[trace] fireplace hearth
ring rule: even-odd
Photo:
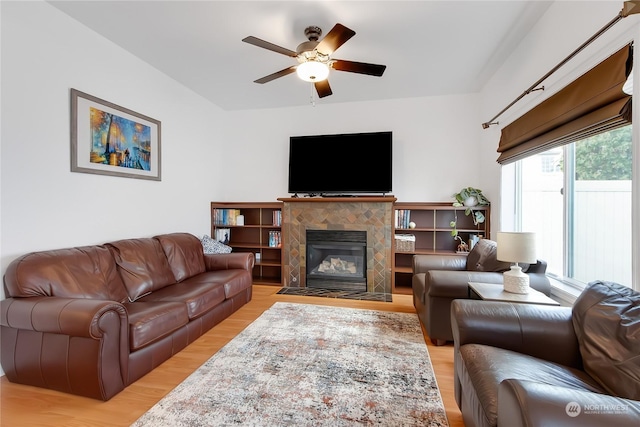
[[[393,204],[396,200],[393,196],[385,197],[362,196],[346,198],[335,197],[325,198],[287,198],[277,199],[283,202],[282,217],[282,226],[283,244],[282,248],[283,284],[288,287],[315,289],[308,286],[307,281],[307,236],[306,232],[311,230],[328,231],[366,231],[366,245],[363,274],[366,279],[366,292],[375,293],[392,293],[392,283]]]
[[[307,246],[306,255],[306,283],[308,287],[356,291],[367,291],[366,274],[366,248],[367,240],[366,231],[322,230],[307,230],[306,235]]]

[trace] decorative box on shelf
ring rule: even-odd
[[[395,237],[396,251],[401,252],[415,252],[415,239],[416,241],[415,235],[409,234],[396,234]]]

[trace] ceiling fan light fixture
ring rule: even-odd
[[[296,72],[299,78],[305,81],[310,82],[318,82],[323,81],[327,79],[329,74],[329,68],[327,64],[313,60],[309,60],[311,61],[304,62],[298,65],[296,69]]]

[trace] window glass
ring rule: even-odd
[[[632,267],[631,262],[632,239],[631,232],[632,158],[631,125],[613,130],[529,157],[518,162],[516,166],[520,178],[517,190],[519,203],[516,212],[521,231],[536,231],[538,238],[538,257],[547,261],[549,273],[566,278],[581,286],[595,279],[608,280],[631,286]]]

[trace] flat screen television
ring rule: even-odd
[[[288,187],[288,192],[292,194],[325,195],[338,195],[390,193],[392,189],[392,131],[380,132],[303,136],[290,136]]]

